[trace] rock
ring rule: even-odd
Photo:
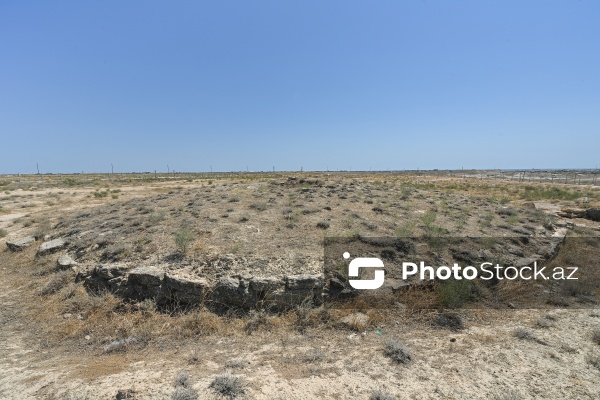
[[[519,247],[513,246],[509,246],[507,250],[509,253],[515,255],[519,257],[524,257],[524,253],[522,249]]]
[[[524,203],[523,204],[523,208],[526,209],[536,209],[536,206],[534,202],[526,202]]]
[[[519,268],[531,266],[539,259],[535,258],[519,258],[515,263],[514,267]]]
[[[255,277],[250,280],[249,286],[251,290],[256,293],[264,293],[271,292],[284,287],[284,283],[280,279],[273,277]]]
[[[565,237],[568,231],[567,228],[559,228],[561,229],[557,229],[552,235],[552,238],[560,241],[564,240]]]
[[[34,236],[31,236],[23,238],[13,241],[8,241],[7,239],[6,243],[7,247],[12,251],[20,251],[24,249],[24,248],[28,246],[36,240]]]
[[[107,281],[107,284],[112,291],[115,292],[120,287],[124,280],[124,278],[122,277],[116,277]]]
[[[340,289],[344,289],[346,286],[345,282],[340,279],[336,277],[334,277],[330,279],[329,284],[331,288]]]
[[[586,212],[586,217],[591,220],[600,222],[600,209],[598,208],[591,208],[593,209],[588,209]]]
[[[291,275],[286,278],[286,286],[287,290],[292,291],[311,291],[315,289],[323,289],[323,280],[322,276],[318,275],[310,275],[306,274],[304,275]]]
[[[555,213],[560,211],[560,206],[545,202],[534,202],[535,209],[544,211],[550,213]]]
[[[38,250],[38,254],[42,255],[45,254],[49,254],[59,250],[65,247],[67,243],[64,239],[60,238],[45,242],[41,244]]]
[[[127,347],[129,345],[137,342],[136,338],[129,337],[124,339],[116,340],[105,346],[104,347],[104,352],[107,353],[117,352],[124,351]]]
[[[233,306],[249,308],[253,306],[253,302],[248,293],[248,289],[240,285],[239,279],[228,277],[222,277],[215,285],[211,295],[211,299],[215,305],[229,307]]]
[[[100,265],[96,266],[95,271],[96,275],[104,279],[109,280],[114,279],[112,278],[120,277],[124,276],[129,267],[126,265],[116,264],[118,265],[110,264],[108,265]]]
[[[96,269],[90,266],[83,265],[78,268],[77,274],[75,278],[75,283],[78,283],[84,281],[89,278],[91,278],[94,273],[95,270]]]
[[[128,285],[154,286],[160,286],[165,275],[164,271],[162,269],[152,266],[142,266],[134,269],[130,271],[128,279]]]
[[[57,260],[57,265],[59,269],[68,269],[70,268],[78,265],[78,263],[73,260],[68,254],[64,254],[60,256],[59,256]]]
[[[512,230],[513,232],[526,236],[530,236],[531,234],[531,232],[526,229],[522,228],[524,227],[515,226],[517,227],[513,227]]]
[[[578,208],[565,208],[556,213],[558,214],[557,215],[562,217],[569,218],[586,218],[587,216],[587,210]]]
[[[384,284],[382,288],[388,288],[394,291],[400,290],[402,288],[406,286],[409,286],[409,283],[401,279],[387,278],[384,282]]]
[[[169,274],[166,274],[164,280],[164,285],[168,298],[185,304],[197,304],[201,302],[205,296],[210,286],[207,280],[203,278],[182,277]]]

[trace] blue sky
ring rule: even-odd
[[[0,6],[0,173],[34,173],[38,162],[42,172],[105,172],[114,164],[115,172],[167,170],[191,171],[284,170],[509,168],[595,168],[600,161],[600,3],[596,1],[244,1],[2,1]]]

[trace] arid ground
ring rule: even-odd
[[[570,293],[577,302],[559,302],[542,307],[489,308],[483,307],[448,309],[434,300],[428,310],[403,306],[382,309],[365,307],[334,309],[319,304],[297,304],[282,311],[228,308],[217,311],[201,303],[182,307],[157,303],[153,298],[129,298],[114,290],[134,268],[152,266],[173,275],[213,282],[225,277],[261,276],[281,279],[294,274],[318,274],[323,272],[323,238],[328,237],[406,237],[415,235],[500,237],[523,235],[533,238],[574,236],[600,237],[600,223],[585,212],[600,208],[600,192],[595,175],[556,178],[551,174],[486,174],[473,171],[466,173],[297,173],[56,175],[0,176],[0,399],[192,399],[196,398],[301,399],[595,399],[600,398],[600,309],[597,293]],[[124,271],[111,287],[89,285],[100,266]],[[15,251],[4,244],[28,237],[36,238]],[[40,251],[41,243],[63,239],[56,251]],[[56,259],[68,254],[70,261],[59,266]]]

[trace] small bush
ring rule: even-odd
[[[548,315],[546,315],[541,317],[536,321],[536,325],[540,328],[549,328],[554,326],[554,320]]]
[[[464,325],[462,317],[458,314],[449,312],[445,312],[437,315],[435,319],[435,324],[438,326],[448,328],[455,331],[459,330],[464,329]]]
[[[189,364],[196,365],[201,363],[202,361],[201,352],[196,349],[194,349],[189,355],[187,360]]]
[[[321,361],[325,358],[325,354],[322,350],[318,349],[311,349],[306,353],[301,356],[301,360],[308,363],[312,363]]]
[[[243,359],[235,358],[236,359],[231,359],[229,360],[225,363],[225,367],[231,369],[241,369],[245,368],[246,364],[246,363]]]
[[[598,345],[600,345],[600,328],[596,328],[592,333],[592,341]]]
[[[376,389],[378,390],[373,391],[369,398],[371,400],[395,400],[396,398],[394,395],[386,391],[381,389]]]
[[[410,237],[413,233],[414,229],[416,225],[414,221],[409,221],[404,223],[399,227],[397,228],[396,232],[396,236],[404,238],[405,237]]]
[[[384,344],[384,355],[389,358],[397,362],[402,364],[406,364],[411,361],[412,358],[410,353],[406,346],[399,341],[395,339],[388,339]]]
[[[586,358],[587,363],[600,370],[600,356],[596,355],[591,355]]]
[[[109,193],[107,189],[106,191],[95,191],[93,194],[95,198],[102,198],[107,197]]]
[[[188,373],[184,371],[180,372],[179,372],[175,379],[174,383],[174,387],[189,387],[191,386],[191,382]]]
[[[159,222],[164,220],[166,215],[166,212],[163,210],[159,210],[150,215],[148,219],[151,224],[156,224]]]
[[[181,230],[175,233],[175,242],[178,249],[181,254],[185,255],[188,251],[189,247],[193,240],[193,236],[192,233],[186,230]]]
[[[256,312],[252,312],[250,318],[246,324],[244,329],[247,334],[251,334],[261,328],[267,331],[271,329],[271,322],[268,317],[267,313],[260,311]]]
[[[246,384],[244,380],[240,377],[236,376],[227,373],[215,377],[209,386],[215,393],[222,396],[227,398],[232,399],[236,398],[242,395],[246,392]]]
[[[254,203],[249,206],[250,209],[253,209],[257,211],[264,211],[268,209],[268,207],[266,203],[262,202],[256,202],[258,203]]]
[[[521,400],[524,398],[522,394],[518,392],[511,389],[507,389],[509,390],[503,390],[495,394],[494,395],[491,399],[496,400]]]
[[[517,338],[521,340],[522,340],[532,341],[537,343],[539,344],[546,345],[548,344],[544,341],[536,337],[530,330],[520,327],[519,327],[514,330],[513,335]]]
[[[196,400],[199,398],[198,393],[194,389],[181,387],[177,387],[173,393],[171,399],[174,400]]]
[[[452,279],[441,283],[438,285],[437,290],[438,298],[441,305],[448,308],[459,308],[474,298],[474,287],[473,282],[466,280],[456,280]]]
[[[4,229],[0,229],[0,238],[3,238],[7,236],[8,232]]]
[[[532,332],[524,328],[520,327],[515,329],[513,333],[514,337],[515,337],[521,340],[533,340],[534,336]]]
[[[174,383],[175,390],[172,395],[172,400],[198,400],[198,395],[197,391],[192,388],[192,383],[187,372],[181,371],[177,376]]]

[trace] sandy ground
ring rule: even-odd
[[[261,331],[252,335],[210,336],[177,345],[137,350],[127,354],[99,355],[93,350],[72,352],[64,348],[45,348],[43,339],[30,332],[25,321],[19,318],[18,289],[7,287],[3,278],[1,287],[0,330],[0,399],[113,399],[119,389],[133,390],[137,399],[169,399],[173,391],[173,382],[179,371],[187,371],[202,399],[216,398],[208,387],[215,376],[227,371],[244,378],[248,385],[245,397],[257,399],[291,399],[324,398],[342,399],[367,398],[380,387],[400,399],[448,399],[523,398],[600,399],[600,372],[585,361],[587,356],[600,353],[600,348],[590,340],[591,329],[600,327],[600,312],[587,310],[554,310],[555,326],[548,328],[536,328],[536,321],[545,311],[473,312],[465,330],[456,332],[408,323],[379,327],[381,335],[371,329],[364,337],[346,330],[320,329],[280,336]],[[401,338],[411,351],[412,361],[404,366],[382,356],[383,342],[387,337]],[[523,326],[529,328],[548,345],[514,338],[513,329]],[[199,359],[190,364],[190,354],[195,351]],[[521,397],[502,397],[508,394]]]
[[[23,294],[33,289],[25,283],[17,284],[8,265],[0,265],[0,399],[114,399],[119,390],[128,391],[137,399],[171,399],[174,392],[174,380],[180,372],[186,371],[201,400],[218,398],[209,386],[216,376],[227,372],[244,379],[246,390],[243,397],[251,399],[369,399],[378,388],[398,399],[600,399],[600,370],[587,361],[592,357],[600,357],[600,345],[592,341],[592,332],[600,327],[600,310],[546,310],[464,311],[466,329],[456,332],[434,327],[425,322],[413,320],[399,313],[396,321],[371,326],[364,334],[347,329],[316,327],[301,333],[293,330],[258,330],[249,336],[242,331],[226,335],[210,335],[180,342],[159,342],[122,353],[104,354],[101,348],[84,342],[72,346],[50,343],[23,314],[21,304]],[[92,189],[66,190],[79,193],[68,205],[37,203],[24,212],[12,210],[0,215],[0,227],[9,227],[11,236],[29,232],[15,221],[36,213],[96,206],[104,201],[92,199],[80,202]],[[406,364],[399,364],[384,356],[384,342],[390,338],[399,340],[409,348],[413,360]],[[513,334],[519,326],[528,329],[539,341],[517,339]],[[121,200],[143,195],[142,188],[122,187]],[[549,312],[553,317],[551,326],[543,328],[536,321]],[[1,251],[6,251],[4,240],[0,240]],[[44,189],[49,194],[60,189]]]

